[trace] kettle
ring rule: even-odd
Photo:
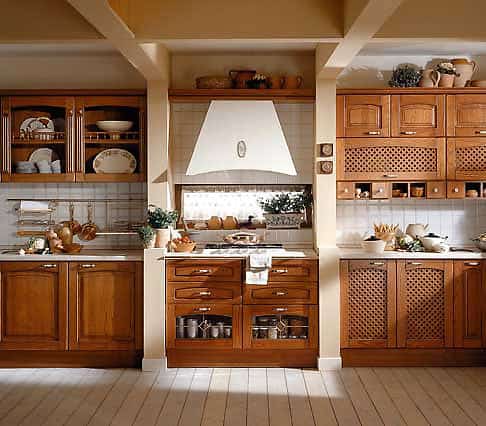
[[[406,234],[409,235],[415,239],[415,238],[419,238],[425,236],[430,225],[426,224],[409,224],[406,229]]]

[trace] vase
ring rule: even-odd
[[[155,229],[155,234],[156,232],[155,239],[155,248],[167,248],[167,246],[170,240],[170,236],[171,234],[170,229]]]
[[[473,74],[477,71],[478,67],[476,62],[468,60],[464,58],[458,58],[460,59],[455,59],[450,62],[455,66],[457,75],[454,79],[454,87],[465,87],[471,79]]]
[[[419,87],[429,88],[436,87],[438,86],[441,76],[441,74],[437,71],[433,69],[426,69],[422,71],[422,76],[419,83]]]
[[[455,76],[454,74],[445,74],[441,73],[440,75],[440,79],[438,85],[440,87],[446,87],[448,88],[453,87]]]
[[[147,241],[143,241],[143,245],[144,249],[151,249],[155,247],[155,242],[156,238],[155,234],[151,239]]]

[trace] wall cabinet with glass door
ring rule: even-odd
[[[71,182],[78,181],[101,182],[122,182],[143,181],[145,172],[145,96],[87,96],[46,95],[40,96],[23,95],[2,97],[2,151],[1,168],[3,182]]]

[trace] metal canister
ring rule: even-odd
[[[185,318],[183,317],[177,317],[176,322],[177,326],[176,327],[176,338],[182,339],[183,337],[184,339],[184,331]]]
[[[187,319],[187,338],[188,338],[192,339],[197,337],[198,329],[198,321],[195,319]]]

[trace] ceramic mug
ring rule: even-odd
[[[301,87],[303,83],[303,78],[300,76],[293,75],[289,75],[284,78],[283,88],[286,89],[297,89]]]
[[[439,72],[433,69],[426,69],[422,71],[422,76],[419,83],[419,87],[429,88],[436,87],[438,86],[439,82],[441,76]]]

